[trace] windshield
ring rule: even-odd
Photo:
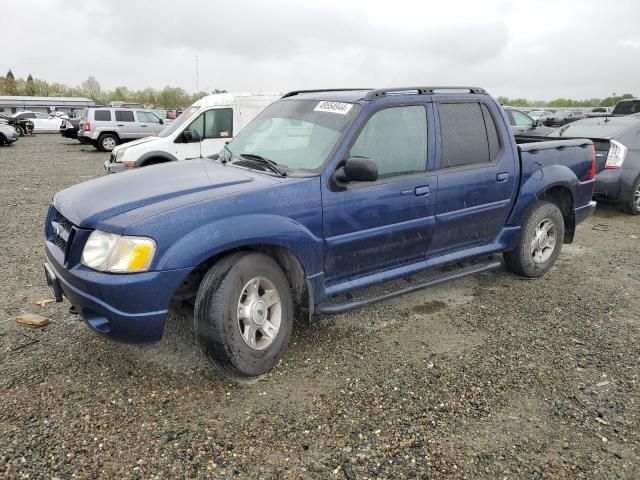
[[[627,115],[636,113],[640,112],[640,100],[634,100],[632,101],[620,101],[615,107],[613,114],[622,115]]]
[[[164,128],[157,136],[160,137],[168,137],[182,126],[186,122],[198,111],[200,107],[196,106],[192,106],[186,110],[179,116]]]
[[[282,167],[289,169],[316,170],[322,165],[343,133],[357,116],[360,109],[358,104],[313,100],[283,100],[274,103],[268,107],[229,143],[228,150],[234,157],[246,154],[258,155],[275,162]]]
[[[602,121],[595,123],[583,123],[579,122],[571,123],[550,133],[549,136],[570,137],[574,138],[579,137],[594,138],[609,139],[614,137],[631,126],[627,123],[623,124],[617,124],[611,121],[607,122]]]

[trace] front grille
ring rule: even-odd
[[[59,212],[56,212],[51,223],[51,236],[53,243],[57,246],[66,254],[69,241],[70,241],[72,230],[74,226],[72,222],[70,221]]]

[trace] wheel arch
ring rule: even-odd
[[[564,221],[565,230],[564,233],[563,243],[572,243],[575,235],[575,226],[576,228],[574,209],[574,200],[573,195],[570,189],[563,185],[555,185],[547,188],[542,193],[538,195],[538,199],[542,201],[548,201],[554,203],[561,210]]]

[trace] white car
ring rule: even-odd
[[[226,93],[209,95],[197,101],[157,135],[143,138],[116,147],[112,150],[110,159],[105,162],[104,167],[108,173],[114,173],[129,169],[177,160],[183,160],[209,156],[221,151],[226,143],[269,105],[282,97],[282,93],[270,92],[258,93]]]
[[[58,117],[38,112],[26,111],[21,111],[14,114],[13,117],[19,119],[28,119],[32,121],[34,125],[34,133],[58,133],[64,119]]]

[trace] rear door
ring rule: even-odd
[[[207,157],[221,151],[226,143],[233,137],[234,131],[234,109],[231,107],[226,107],[222,108],[217,108],[209,110],[204,113],[204,135],[201,144],[201,157]]]
[[[127,139],[134,139],[140,137],[139,128],[134,115],[134,111],[129,109],[115,109],[115,116],[116,130],[120,138]]]
[[[517,185],[516,177],[519,172],[516,168],[517,153],[513,149],[508,128],[496,106],[491,102],[484,103],[480,97],[476,101],[452,101],[441,100],[436,103],[439,121],[439,138],[437,156],[438,195],[436,209],[436,225],[430,255],[488,243],[494,240],[503,228],[511,208]]]
[[[329,189],[323,190],[323,219],[325,239],[325,276],[328,281],[336,281],[350,276],[363,274],[423,259],[431,241],[437,185],[437,178],[427,173],[428,144],[427,111],[425,104],[388,106],[372,114],[364,125],[351,147],[348,157],[366,157],[374,160],[378,167],[379,179],[374,182],[349,182],[345,190],[333,191]]]

